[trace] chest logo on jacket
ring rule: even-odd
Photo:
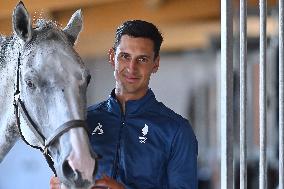
[[[148,133],[149,129],[147,124],[145,124],[144,128],[142,130],[142,135],[144,136],[139,136],[139,142],[142,143],[146,143],[147,137],[146,136]]]
[[[98,124],[94,130],[93,129],[92,135],[96,134],[101,135],[104,133],[103,128],[102,130],[103,125],[100,124],[102,123],[98,123]]]

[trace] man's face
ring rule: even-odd
[[[116,90],[118,90],[120,94],[125,95],[130,95],[133,99],[137,99],[142,97],[146,94],[151,74],[157,72],[159,65],[159,56],[154,60],[154,46],[153,42],[149,39],[140,37],[137,38],[131,37],[127,35],[123,35],[115,53],[111,48],[110,53],[109,51],[110,62],[114,68],[114,74],[116,81]]]

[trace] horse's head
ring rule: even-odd
[[[27,142],[34,146],[42,148],[47,148],[54,162],[56,171],[61,181],[69,188],[88,188],[93,184],[95,171],[95,156],[91,149],[86,131],[84,127],[84,121],[86,117],[86,90],[90,77],[88,71],[80,58],[73,48],[73,46],[82,27],[82,17],[80,11],[75,12],[69,21],[66,27],[62,30],[51,21],[39,20],[33,29],[31,19],[22,2],[20,2],[16,7],[13,14],[13,27],[16,38],[17,36],[21,44],[21,49],[19,54],[18,65],[19,72],[18,77],[17,87],[20,91],[19,105],[20,125],[21,131]],[[38,126],[39,132],[33,132],[34,126]]]

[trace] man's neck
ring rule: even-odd
[[[146,90],[145,93],[141,93],[141,95],[134,94],[128,93],[123,92],[123,91],[116,88],[115,91],[116,98],[119,102],[121,106],[123,112],[125,113],[125,105],[127,101],[134,100],[138,100],[145,96],[147,92]]]

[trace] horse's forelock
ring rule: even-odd
[[[63,41],[67,42],[69,41],[62,30],[63,29],[59,27],[58,24],[50,20],[40,19],[38,19],[35,25],[35,28],[33,28],[33,32],[31,40],[27,43],[25,45],[24,49],[28,51],[31,50],[34,46],[35,45],[43,41],[48,40]]]
[[[45,19],[44,19],[40,18],[42,19],[37,19],[35,23],[35,27],[39,29],[50,28],[59,28],[59,27],[57,23],[51,20]]]

